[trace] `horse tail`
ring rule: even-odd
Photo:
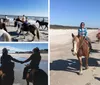
[[[40,37],[38,28],[36,28],[36,34],[39,41],[40,39]]]

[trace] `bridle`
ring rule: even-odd
[[[79,52],[80,49],[83,45],[85,38],[84,36],[81,41],[81,43],[78,49]]]

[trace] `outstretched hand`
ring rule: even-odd
[[[21,61],[19,62],[22,64],[25,62]]]

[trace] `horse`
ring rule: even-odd
[[[14,63],[12,62],[10,65],[10,67],[8,66],[2,68],[1,66],[0,73],[0,85],[13,85],[14,81],[14,69],[13,71],[14,67]]]
[[[34,35],[33,39],[30,41],[33,41],[35,36],[37,36],[38,40],[40,39],[39,32],[38,28],[34,25],[23,23],[20,29],[19,36],[23,30],[24,31],[28,32],[28,31]],[[36,35],[35,33],[36,30]],[[25,34],[24,37],[25,39]]]
[[[48,22],[47,22],[36,20],[36,23],[40,24],[39,25],[39,29],[40,27],[44,28],[41,26],[45,26],[44,30],[46,27],[48,30]]]
[[[85,68],[88,69],[88,64],[89,52],[89,48],[87,40],[85,40],[85,37],[81,36],[80,35],[76,36],[72,33],[72,39],[73,37],[72,42],[73,46],[72,50],[71,50],[73,55],[76,56],[77,56],[78,59],[80,64],[80,70],[79,74],[82,75],[82,56],[84,56],[86,61],[86,65]]]
[[[34,85],[48,85],[48,77],[46,73],[41,69],[38,69],[34,74],[31,69],[30,72],[27,73],[27,76],[29,73],[29,77],[27,78],[26,79],[27,85],[29,85],[29,81],[30,82]]]
[[[1,18],[5,24],[10,25],[10,20],[5,18]]]
[[[99,32],[96,36],[96,37],[98,40],[96,41],[100,42],[100,34]]]
[[[7,31],[6,27],[4,23],[0,23],[0,41],[6,41],[11,42],[12,40],[10,35]]]

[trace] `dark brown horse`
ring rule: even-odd
[[[82,56],[84,56],[86,61],[86,70],[88,68],[88,64],[89,52],[89,48],[88,43],[83,36],[78,36],[80,35],[76,36],[73,34],[72,35],[72,39],[73,37],[72,42],[73,46],[72,50],[71,50],[73,55],[75,56],[76,55],[79,61],[80,65],[80,74],[82,74]]]
[[[1,28],[5,30],[7,33],[7,29],[6,26],[4,22],[1,22],[1,18],[0,20],[0,28]]]
[[[27,83],[27,85],[29,85],[29,81],[30,82],[34,85],[48,85],[48,77],[46,73],[41,69],[39,69],[33,74],[32,70],[30,71],[29,78],[26,79]]]
[[[12,63],[12,67],[11,65],[9,69],[9,66],[5,68],[1,69],[0,70],[0,85],[13,85],[14,81],[14,69],[13,71],[14,67],[14,63]]]
[[[99,43],[100,41],[100,34],[99,32],[96,36],[98,40]]]
[[[48,30],[48,22],[44,22],[42,21],[36,20],[36,23],[39,23],[39,28],[42,27],[42,29],[44,25],[46,27],[43,29],[47,28]]]
[[[39,32],[38,28],[34,25],[30,25],[23,23],[21,29],[20,27],[20,31],[19,36],[23,30],[24,31],[32,33],[34,35],[32,41],[33,41],[35,36],[37,36],[38,40],[40,39]],[[25,38],[25,35],[24,36]]]

